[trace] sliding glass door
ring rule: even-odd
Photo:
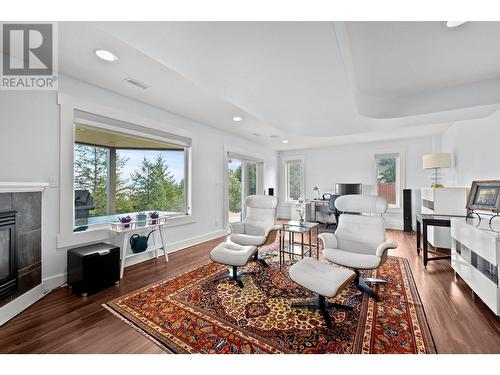
[[[229,223],[241,221],[242,219],[242,214],[243,186],[243,178],[242,171],[243,161],[236,159],[229,159],[228,164],[228,202],[228,206],[229,210],[228,213],[228,217]]]
[[[227,164],[227,189],[228,223],[242,221],[245,216],[245,207],[244,200],[249,195],[263,194],[262,179],[262,173],[263,163],[259,161],[251,159],[242,155],[228,153]]]

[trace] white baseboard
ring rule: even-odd
[[[47,293],[67,283],[67,275],[65,274],[59,274],[61,275],[54,276],[47,278],[43,279],[42,282],[43,288],[45,293]]]
[[[36,285],[37,286],[8,303],[0,308],[0,326],[8,321],[40,299],[45,295],[44,291],[43,284]]]

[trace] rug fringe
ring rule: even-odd
[[[153,342],[168,354],[177,354],[167,347],[154,337],[139,327],[131,321],[124,317],[113,309],[113,308],[104,303],[101,306],[117,317],[128,325],[147,338]]]

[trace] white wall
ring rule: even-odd
[[[192,162],[192,206],[196,222],[167,229],[167,244],[178,244],[190,239],[203,238],[223,232],[223,157],[224,146],[234,147],[264,159],[264,188],[277,186],[277,152],[239,137],[127,98],[67,77],[60,77],[59,88],[62,93],[104,106],[128,113],[168,125],[168,129],[183,129],[193,139]],[[57,103],[57,92],[8,91],[0,91],[0,158],[2,165],[0,172],[0,182],[48,182],[50,176],[59,177],[59,159],[69,155],[59,155],[59,107]],[[66,249],[56,247],[56,240],[59,229],[59,188],[48,188],[44,194],[43,233],[42,246],[42,277],[48,285],[56,286],[65,281],[66,263]],[[63,203],[71,205],[72,201]]]
[[[293,155],[305,155],[305,191],[306,199],[316,198],[316,193],[312,190],[314,186],[318,186],[321,193],[333,192],[335,183],[362,183],[364,192],[368,194],[375,194],[375,181],[376,175],[375,170],[374,153],[401,149],[405,151],[405,184],[404,188],[419,189],[430,185],[430,180],[427,171],[422,170],[422,155],[433,151],[433,137],[422,137],[391,141],[345,145],[295,151],[285,151],[279,153],[279,184],[280,202],[284,202],[283,184],[284,174],[281,159]],[[385,215],[388,227],[402,228],[402,215],[399,209]],[[290,217],[290,208],[284,204],[280,204],[279,215],[283,217]],[[418,207],[418,203],[413,206]]]
[[[473,180],[490,179],[500,179],[500,154],[498,153],[500,136],[500,112],[496,112],[487,118],[476,120],[461,121],[454,124],[441,135],[441,151],[453,153],[454,157],[453,167],[451,169],[443,170],[443,178],[446,186],[470,186]]]

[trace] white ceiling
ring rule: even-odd
[[[488,52],[500,34],[483,36],[498,26],[476,27],[473,23],[451,30],[431,22],[418,23],[360,22],[355,23],[301,22],[102,22],[96,23],[60,23],[60,69],[62,73],[230,132],[277,149],[316,147],[324,145],[400,138],[438,133],[457,120],[487,116],[499,108],[500,92],[497,80],[499,67],[488,60],[498,59],[498,50]],[[111,64],[98,60],[92,52],[96,48],[107,48],[119,56],[118,63]],[[139,89],[122,82],[125,77],[132,77],[152,86],[146,90]],[[245,120],[235,124],[231,119],[237,114]],[[461,58],[468,56],[467,63],[454,61],[452,57]],[[455,62],[449,71],[441,67]],[[290,141],[287,145],[280,143],[284,138]],[[436,50],[444,60],[435,58]],[[465,37],[468,28],[475,31]],[[482,49],[474,44],[484,44]]]
[[[350,47],[354,72],[358,89],[367,95],[405,95],[441,89],[480,81],[500,78],[500,22],[469,22],[457,28],[447,28],[443,22],[350,22],[346,24],[350,43]]]

